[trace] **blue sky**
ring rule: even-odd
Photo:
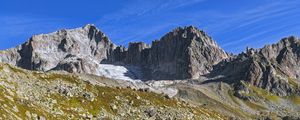
[[[22,43],[35,34],[48,33],[64,28],[72,28],[81,27],[89,23],[94,24],[109,36],[112,41],[118,45],[126,45],[130,42],[143,41],[150,44],[154,39],[158,39],[171,30],[179,26],[193,25],[205,31],[224,49],[228,52],[234,53],[238,53],[245,50],[246,46],[255,48],[259,48],[266,44],[274,43],[284,37],[292,35],[300,36],[300,1],[294,0],[199,0],[107,0],[0,0],[0,49],[5,49],[13,47]]]

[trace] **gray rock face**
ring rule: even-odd
[[[88,25],[82,28],[66,30],[62,30],[52,33],[33,36],[29,41],[21,45],[16,48],[1,52],[0,62],[6,62],[26,69],[43,71],[56,70],[63,70],[74,73],[83,73],[100,75],[99,67],[101,63],[119,64],[136,66],[141,68],[143,75],[145,79],[181,79],[196,78],[207,73],[212,70],[212,66],[228,56],[208,35],[194,27],[190,26],[191,27],[178,28],[167,34],[159,40],[153,42],[151,47],[142,42],[130,43],[128,49],[121,46],[116,47],[108,38],[105,34],[100,31],[93,25]]]
[[[80,58],[76,56],[68,55],[61,61],[60,61],[56,67],[51,70],[63,70],[67,71],[71,73],[80,73],[93,74],[97,74],[97,73],[99,66],[99,62],[96,61],[92,59]]]
[[[160,41],[154,41],[151,48],[150,53],[150,63],[154,78],[156,76],[160,77],[161,75],[164,76],[166,75],[166,79],[168,76],[172,76],[176,79],[177,78],[181,79],[192,78],[197,78],[201,75],[208,73],[212,68],[213,65],[228,57],[226,53],[206,34],[202,31],[198,30],[197,28],[191,27],[184,28],[178,28],[173,31],[162,37]]]
[[[265,46],[264,48],[255,50],[253,49],[247,49],[246,53],[242,53],[228,61],[224,61],[215,66],[214,70],[211,74],[212,76],[217,75],[224,75],[226,80],[226,82],[235,83],[239,83],[241,79],[253,85],[267,90],[278,95],[283,96],[299,92],[299,76],[300,58],[299,60],[300,52],[300,41],[295,37],[289,37],[281,40],[279,43],[271,45]]]
[[[70,72],[89,73],[94,74],[96,67],[91,67],[95,64],[99,63],[103,60],[107,59],[107,55],[111,53],[115,46],[109,39],[105,34],[98,30],[95,26],[91,25],[86,25],[85,27],[81,28],[66,30],[62,30],[52,33],[48,34],[36,35],[29,39],[29,41],[15,48],[0,52],[0,62],[4,62],[21,67],[27,69],[31,70],[35,70],[46,71],[54,69],[65,70]]]
[[[194,27],[190,26],[191,27],[178,28],[167,34],[159,40],[153,41],[151,47],[147,46],[146,44],[141,42],[137,43],[130,43],[128,50],[118,46],[114,53],[115,58],[113,60],[109,60],[113,63],[115,62],[119,63],[132,64],[141,66],[144,70],[144,74],[146,78],[151,79],[180,79],[197,78],[201,75],[207,74],[211,70],[213,65],[228,57],[228,56],[208,35]],[[123,56],[123,60],[121,57],[121,60],[119,56]]]
[[[125,63],[130,64],[144,64],[142,63],[146,61],[143,60],[147,59],[147,56],[143,56],[147,54],[144,53],[145,49],[149,48],[145,43],[141,42],[136,42],[138,43],[129,43],[129,45],[126,57],[125,59],[126,59]]]

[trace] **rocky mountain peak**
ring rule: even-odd
[[[97,27],[93,24],[85,24],[87,25],[83,26],[84,29],[88,29],[88,30],[92,28],[93,29],[97,29]]]
[[[26,69],[35,70],[39,70],[46,71],[59,68],[59,69],[64,70],[71,72],[80,72],[84,73],[88,71],[87,73],[94,73],[91,69],[95,69],[95,67],[89,68],[85,66],[91,66],[91,64],[99,64],[102,60],[107,59],[107,54],[113,50],[115,46],[104,33],[103,33],[94,26],[92,25],[86,25],[85,27],[73,29],[64,29],[48,34],[35,35],[27,41],[27,42],[16,48],[8,50],[8,51],[1,54],[0,61],[9,63]],[[90,65],[84,65],[88,63]],[[66,57],[71,56],[73,57]]]
[[[224,52],[225,54],[221,57],[228,58],[228,56],[225,52],[207,33],[202,30],[201,30],[194,26],[186,26],[184,27],[179,27],[175,29],[171,32],[167,34],[163,37],[162,36],[161,40],[167,39],[171,37],[178,37],[178,39],[181,35],[182,39],[180,40],[187,40],[193,42],[199,42],[199,45],[206,46],[208,46],[214,49],[218,49],[222,51],[222,55]]]
[[[203,42],[208,42],[216,45],[215,41],[213,41],[211,37],[208,35],[202,30],[201,30],[194,26],[187,26],[183,27],[179,27],[166,34],[162,39],[165,37],[172,36],[176,36],[178,35],[182,37],[183,39],[181,40],[195,40],[193,39],[187,38],[190,37],[207,37],[210,39],[203,39],[202,38]]]
[[[217,65],[214,70],[211,74],[222,75],[226,77],[222,79],[230,83],[238,83],[241,81],[246,81],[250,84],[267,90],[273,93],[281,96],[285,96],[291,94],[299,92],[299,79],[300,69],[299,71],[300,63],[300,40],[293,36],[280,40],[277,44],[268,45],[260,49],[247,48],[246,53],[242,53],[228,61],[223,62]]]
[[[132,64],[140,66],[144,69],[144,74],[147,79],[181,79],[196,78],[207,73],[211,70],[213,65],[228,57],[227,53],[224,52],[207,34],[192,26],[186,27],[180,27],[173,30],[165,35],[159,40],[153,41],[151,47],[142,42],[134,43],[130,43],[128,50],[121,47],[118,47],[113,55],[114,57],[119,56],[124,56],[126,59],[121,59],[117,57],[117,59],[109,60],[113,63],[119,63]]]
[[[299,43],[299,39],[295,36],[291,36],[284,38],[277,44],[282,44],[286,46],[291,46],[292,44]]]
[[[101,63],[131,65],[141,68],[145,79],[180,79],[197,78],[202,75],[209,73],[212,69],[213,65],[229,57],[215,42],[204,32],[193,26],[181,27],[177,28],[163,36],[160,40],[153,41],[151,47],[143,42],[130,43],[128,49],[121,46],[117,47],[111,42],[107,36],[93,25],[89,24],[83,27],[74,29],[64,29],[48,34],[35,35],[27,42],[19,47],[7,51],[2,55],[0,60],[26,69],[47,71],[50,70],[63,70],[76,73],[86,73],[99,75],[101,71],[98,71]]]

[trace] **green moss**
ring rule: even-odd
[[[48,73],[46,74],[42,73],[35,72],[31,73],[37,78],[43,80],[51,81],[52,80],[61,80],[72,83],[76,83],[77,84],[82,82],[84,81],[80,80],[79,79],[77,76],[73,75],[69,75],[54,73]]]
[[[4,70],[3,69],[3,67],[1,63],[0,65],[0,71]]]
[[[234,95],[234,91],[230,90],[228,90],[228,94],[233,102],[238,105],[240,105],[240,104],[237,100],[237,99]]]
[[[13,67],[10,65],[7,66],[15,73],[20,73],[27,74],[25,71],[15,67]]]
[[[295,104],[300,105],[300,96],[296,95],[290,95],[292,96],[287,96],[286,98],[291,101],[291,102]]]
[[[138,107],[147,105],[146,104],[145,99],[151,102],[154,106],[166,106],[170,107],[179,108],[175,99],[165,99],[163,95],[158,94],[150,92],[147,92],[135,91],[131,89],[124,88],[122,89],[118,89],[106,87],[95,86],[87,85],[86,88],[90,90],[96,95],[94,100],[90,101],[81,96],[79,97],[73,97],[69,98],[62,96],[59,94],[55,94],[51,95],[51,98],[57,100],[58,105],[55,106],[59,106],[62,108],[71,108],[69,107],[77,108],[81,108],[90,113],[93,115],[98,115],[101,109],[103,109],[107,112],[114,115],[118,113],[111,108],[111,104],[115,104],[117,102],[122,102],[118,100],[117,101],[116,96],[120,97],[121,99],[125,98],[129,101],[133,101],[133,107]],[[67,109],[64,109],[63,111],[70,114],[79,114],[75,112],[77,111],[72,111]],[[141,97],[139,98],[141,99],[137,99],[137,96]]]
[[[257,110],[266,110],[266,108],[262,106],[255,103],[249,102],[251,101],[244,101],[245,104],[251,108]]]
[[[263,98],[269,101],[274,102],[279,102],[280,98],[280,97],[271,93],[270,92],[258,87],[252,85],[247,83],[245,83],[248,88],[249,88],[251,92],[248,94],[246,95],[251,96],[257,96],[261,98]]]
[[[273,94],[261,88],[256,87],[254,86],[250,86],[251,89],[258,95],[265,98],[270,101],[277,102],[280,100],[280,97]]]
[[[297,82],[296,83],[296,79],[289,77],[288,79],[288,83],[294,87],[298,87],[299,86]]]

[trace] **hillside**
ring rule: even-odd
[[[6,64],[0,63],[0,88],[1,92],[0,105],[1,110],[0,118],[3,119],[80,119],[119,119],[123,118],[130,119],[140,119],[145,118],[164,119],[168,118],[175,119],[226,119],[226,117],[208,109],[203,108],[190,104],[178,99],[166,97],[165,95],[152,92],[151,91],[134,89],[119,85],[113,80],[100,77],[86,77],[60,72],[52,72],[48,73],[34,72],[14,67]]]

